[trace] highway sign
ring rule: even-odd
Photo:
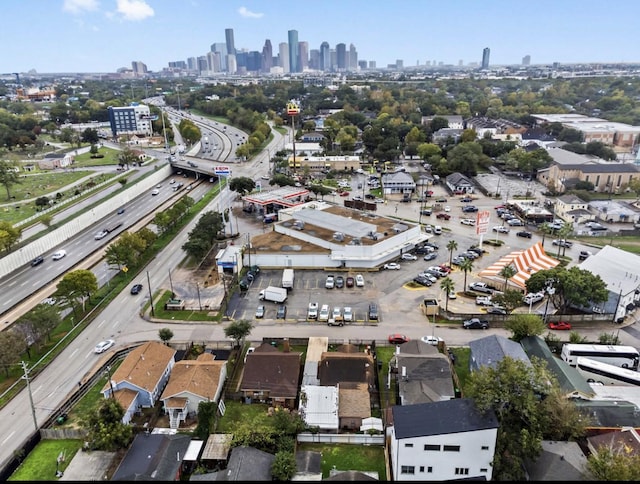
[[[223,176],[229,176],[231,171],[229,166],[214,166],[214,172],[216,175]]]

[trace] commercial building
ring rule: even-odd
[[[152,136],[152,122],[155,118],[151,114],[148,106],[135,103],[130,105],[125,107],[109,107],[108,109],[110,126],[114,137],[125,135],[137,135]]]

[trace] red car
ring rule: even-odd
[[[556,322],[550,322],[548,326],[549,326],[549,329],[556,330],[571,330],[571,325],[569,322],[565,321],[560,321]]]
[[[349,192],[345,191],[343,191],[338,194],[343,197],[349,196]]]
[[[437,213],[439,214],[435,217],[439,219],[450,220],[451,216],[449,214],[442,212],[441,213]]]
[[[408,337],[402,334],[396,334],[389,334],[388,339],[389,343],[394,344],[401,344],[409,341]]]
[[[439,267],[444,271],[448,273],[452,272],[451,271],[451,267],[450,267],[446,264],[441,264]]]

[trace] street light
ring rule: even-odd
[[[555,288],[551,287],[553,286],[548,285],[545,289],[548,295],[544,313],[543,322],[546,326],[547,322],[547,318],[549,301],[555,292]]]

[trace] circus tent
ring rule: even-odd
[[[510,289],[522,290],[526,290],[526,282],[532,274],[541,270],[546,270],[556,267],[559,263],[559,261],[547,255],[541,243],[540,241],[524,251],[516,251],[512,252],[485,269],[479,272],[479,277],[490,280],[493,285],[497,283],[504,282],[504,278],[499,275],[502,269],[506,266],[512,265],[517,271],[515,275],[509,279],[509,283]]]

